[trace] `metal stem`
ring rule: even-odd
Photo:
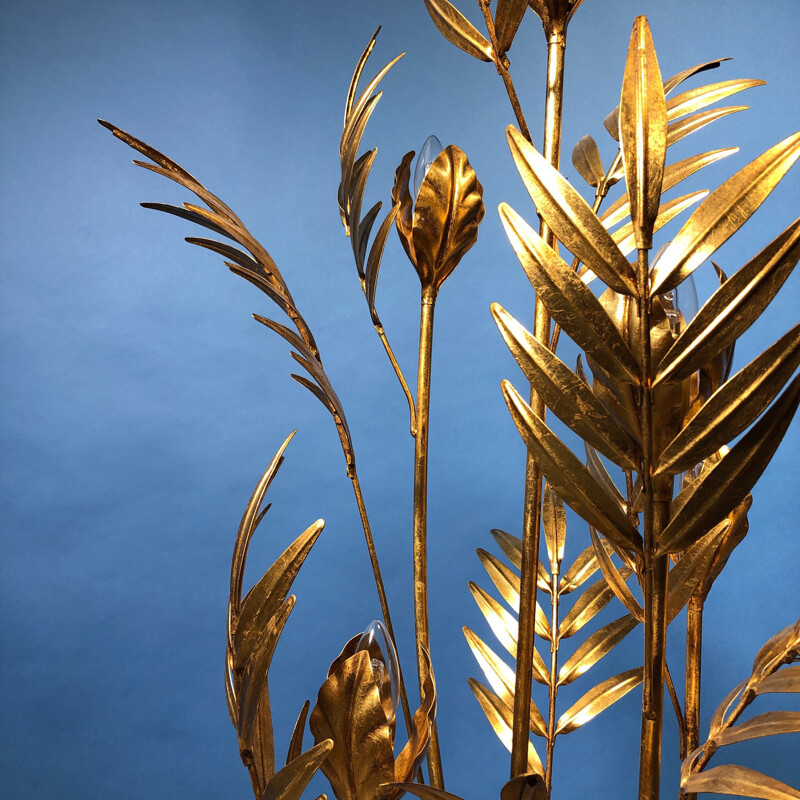
[[[416,420],[415,403],[402,371],[395,357],[392,349],[390,345],[383,326],[376,324],[375,328],[384,347],[388,357],[402,388],[409,406],[410,424],[410,432],[412,437],[416,435]]]
[[[693,597],[687,607],[686,671],[685,697],[686,745],[686,754],[695,750],[699,745],[700,707],[702,633],[703,605],[703,600]],[[685,795],[690,800],[696,800],[696,793]]]
[[[559,563],[551,563],[551,580],[552,588],[551,601],[552,609],[551,632],[551,648],[549,696],[545,777],[545,781],[548,799],[552,790],[552,778],[553,758],[555,742],[556,712],[556,704],[558,688],[558,653],[560,645],[559,630],[559,603],[560,599],[559,582]]]
[[[654,481],[652,477],[653,454],[653,399],[651,381],[651,355],[650,332],[651,302],[649,295],[649,279],[648,250],[640,249],[638,253],[638,283],[639,337],[642,384],[641,406],[643,451],[642,478],[644,509],[644,577],[645,647],[639,787],[639,800],[658,800],[660,787],[664,686],[664,666],[666,639],[666,607],[668,556],[655,556],[658,537],[668,521],[671,498],[671,477],[667,480],[669,492],[664,481]]]
[[[365,536],[374,578],[378,593],[382,615],[388,632],[396,651],[399,652],[394,632],[386,594],[378,559],[357,472],[354,468],[352,471],[351,480]],[[401,705],[409,737],[412,731],[412,719],[402,672],[398,658],[398,677]]]
[[[538,565],[539,559],[539,526],[542,491],[540,470],[529,453],[526,462],[520,589],[520,603],[512,735],[511,778],[527,773],[531,689]],[[551,32],[548,41],[548,61],[543,154],[557,170],[560,158],[564,65],[566,29]],[[549,343],[550,317],[537,296],[535,307],[534,335],[540,342]],[[531,407],[541,418],[545,417],[545,405],[531,388]],[[555,246],[555,236],[541,220],[540,235],[551,246]]]
[[[427,581],[427,474],[430,389],[435,297],[435,288],[429,287],[422,289],[417,392],[416,401],[417,414],[416,422],[414,480],[413,541],[414,598],[417,663],[421,695],[422,684],[427,666],[424,651],[430,652]],[[435,788],[444,788],[437,729],[434,721],[431,728],[431,738],[427,756],[430,782]]]

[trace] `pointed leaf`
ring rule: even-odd
[[[310,701],[306,700],[296,721],[291,738],[286,761],[286,766],[299,757],[302,753],[303,735],[304,737],[306,719],[310,708]]]
[[[559,718],[556,728],[556,733],[565,734],[570,733],[588,722],[640,684],[643,679],[643,668],[639,667],[609,678],[596,686],[587,693]]]
[[[578,192],[568,182],[512,125],[506,129],[508,143],[517,168],[528,192],[537,209],[561,242],[588,267],[598,275],[608,286],[621,293],[634,295],[636,291],[635,275],[631,266],[616,246],[598,218]]]
[[[542,523],[550,561],[555,573],[563,558],[566,536],[566,517],[563,503],[550,485],[546,483],[542,503]]]
[[[572,164],[578,172],[590,186],[596,187],[603,181],[605,174],[602,161],[596,141],[589,135],[584,135],[575,146],[572,153]]]
[[[667,130],[667,144],[668,148],[687,136],[715,121],[731,114],[748,109],[747,105],[740,105],[705,111],[668,123]]]
[[[393,788],[397,788],[416,796],[422,800],[462,800],[462,798],[444,790],[422,784],[414,783],[400,783],[393,783],[387,784]]]
[[[757,79],[735,79],[727,81],[710,84],[693,89],[671,98],[667,104],[667,119],[671,122],[686,115],[699,110],[744,90],[765,84],[765,81]]]
[[[511,655],[516,659],[517,645],[518,621],[505,608],[483,589],[470,581],[468,585],[480,609],[498,640]],[[533,662],[533,675],[538,682],[545,685],[549,685],[549,673],[543,659],[534,647]]]
[[[639,382],[639,366],[632,352],[621,336],[613,322],[592,292],[570,268],[515,211],[505,204],[500,204],[499,211],[506,233],[518,258],[540,299],[552,317],[587,355],[612,376],[624,382]]]
[[[800,217],[716,290],[681,334],[658,365],[657,383],[672,379],[682,380],[710,361],[731,344],[758,318],[791,273],[800,257]]]
[[[265,790],[263,800],[300,800],[301,796],[311,779],[334,746],[333,740],[327,738],[294,759],[272,777]]]
[[[516,425],[528,448],[548,481],[560,497],[581,516],[609,539],[623,548],[641,552],[642,544],[641,537],[628,520],[615,501],[607,495],[572,452],[560,441],[528,405],[510,383],[504,381],[502,385],[505,399]]]
[[[606,491],[609,495],[615,499],[622,510],[625,511],[627,504],[625,499],[621,494],[595,449],[590,445],[584,441],[584,447],[586,455],[586,465],[590,473]]]
[[[504,704],[494,693],[474,679],[468,678],[468,683],[497,736],[510,753],[512,746],[513,710]],[[544,775],[544,770],[538,755],[533,744],[529,740],[528,747],[528,771]]]
[[[764,679],[754,687],[757,694],[776,693],[789,693],[800,692],[800,665],[796,665],[781,669]]]
[[[577,632],[600,612],[615,595],[605,580],[601,578],[584,590],[560,624],[558,633],[559,639],[568,638]]]
[[[579,555],[561,579],[559,586],[559,590],[560,594],[565,594],[573,591],[580,586],[594,574],[599,568],[594,548],[590,545]]]
[[[498,47],[501,56],[510,48],[528,5],[527,0],[497,0],[497,3],[494,22]]]
[[[520,775],[507,782],[502,788],[500,792],[500,800],[548,800],[549,795],[546,782],[543,776],[538,774],[534,774]]]
[[[666,473],[675,474],[689,469],[702,461],[741,433],[767,408],[800,364],[800,324],[798,324],[717,390],[659,457],[656,474]]]
[[[760,714],[744,722],[727,729],[713,739],[718,747],[745,741],[760,737],[800,732],[800,712],[784,711],[773,711]]]
[[[653,228],[659,211],[666,151],[667,111],[662,81],[649,27],[645,17],[639,16],[635,20],[631,36],[624,76],[620,109],[620,137],[631,211],[632,224],[637,249],[649,249],[652,245]]]
[[[693,76],[702,72],[718,68],[722,62],[731,60],[731,58],[722,58],[697,64],[670,77],[664,83],[664,93],[668,94],[681,83]]]
[[[626,574],[618,570],[612,561],[609,554],[594,529],[590,527],[590,534],[599,566],[610,589],[636,620],[640,622],[644,622],[644,613],[641,606],[634,597],[626,582],[627,577],[632,573],[629,569]]]
[[[514,704],[515,672],[507,665],[475,634],[468,627],[464,627],[462,631],[480,667],[493,690],[500,700],[507,706],[513,710]],[[530,730],[540,736],[547,737],[546,724],[539,710],[531,700],[530,718],[529,722]]]
[[[396,203],[388,213],[381,224],[371,247],[365,273],[365,288],[368,306],[374,321],[378,320],[375,308],[375,298],[379,271],[383,253],[388,235],[400,209],[400,204]]]
[[[735,147],[711,151],[693,156],[665,167],[662,186],[662,195],[682,181],[703,168],[737,152],[739,148]],[[602,214],[601,219],[603,226],[609,229],[625,219],[630,213],[630,202],[626,192]]]
[[[663,293],[675,287],[689,275],[709,256],[742,226],[762,203],[800,155],[800,133],[796,133],[774,146],[730,178],[710,195],[693,214],[662,255],[654,270],[651,289],[651,296]]]
[[[682,784],[683,792],[696,793],[702,792],[740,796],[762,800],[800,800],[800,792],[777,780],[757,771],[737,765],[726,764],[711,768],[692,776]]]
[[[711,469],[705,473],[690,487],[691,491],[680,509],[664,530],[659,540],[658,553],[663,554],[684,550],[701,535],[739,504],[764,471],[787,429],[800,401],[800,375],[798,375],[756,425]]]
[[[522,541],[517,537],[497,529],[493,529],[491,533],[505,555],[516,569],[521,570],[522,548]],[[542,590],[548,593],[552,593],[552,588],[550,584],[550,577],[540,559],[539,564],[537,582],[537,587]]]
[[[640,450],[594,394],[591,388],[574,373],[543,344],[497,303],[493,303],[491,309],[495,322],[513,356],[539,396],[558,418],[579,435],[621,466],[632,469],[638,465]]]
[[[569,684],[586,672],[622,641],[639,624],[631,614],[627,614],[604,626],[590,636],[586,640],[564,664],[559,672],[558,681],[559,686]]]
[[[437,28],[447,40],[467,53],[482,61],[492,61],[493,56],[490,42],[447,0],[425,0],[425,5],[433,21]]]

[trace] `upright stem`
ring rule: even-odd
[[[685,696],[686,748],[687,754],[699,747],[700,705],[703,600],[693,597],[687,607],[686,673]],[[691,794],[686,796],[693,800],[696,794]]]
[[[552,565],[551,582],[552,586],[551,603],[552,607],[551,636],[550,648],[551,648],[548,719],[547,728],[547,740],[545,778],[548,799],[552,790],[552,776],[554,747],[556,738],[555,734],[556,722],[556,704],[558,688],[558,651],[560,646],[559,631],[559,603],[560,599],[559,584],[559,565],[556,561]]]
[[[539,531],[542,490],[540,469],[529,453],[526,462],[525,490],[522,541],[520,605],[514,701],[511,766],[511,778],[527,773],[531,690],[539,548]],[[548,40],[548,61],[543,154],[552,166],[559,168],[563,95],[564,57],[566,44],[566,28],[551,31]],[[549,344],[550,317],[537,296],[535,307],[534,336],[541,342]],[[531,388],[531,408],[544,419],[545,405]],[[555,246],[555,237],[542,220],[539,233],[549,245]]]
[[[414,479],[413,545],[415,630],[418,673],[421,693],[427,662],[423,651],[430,652],[427,581],[427,475],[431,367],[435,297],[435,289],[430,287],[422,289],[417,393],[416,400],[416,423]],[[431,738],[427,756],[430,782],[433,787],[444,788],[437,728],[434,720],[431,731]]]
[[[642,439],[643,449],[642,476],[644,511],[644,578],[645,646],[639,792],[639,800],[658,800],[660,787],[666,634],[666,606],[668,557],[655,555],[659,535],[668,522],[672,487],[671,479],[654,481],[652,476],[654,431],[650,331],[651,310],[648,251],[640,248],[638,256],[639,330],[640,359],[642,370]]]
[[[372,534],[360,485],[356,471],[353,468],[351,478],[352,484],[361,519],[379,598],[383,618],[392,643],[398,651],[386,594]],[[398,658],[398,677],[400,698],[407,729],[410,736],[412,731],[412,720],[404,681]]]

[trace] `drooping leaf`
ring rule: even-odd
[[[610,287],[619,292],[633,296],[636,291],[635,275],[631,266],[618,249],[609,234],[583,198],[569,183],[512,125],[506,129],[508,143],[516,165],[525,186],[539,212],[563,244]]]
[[[648,23],[645,17],[639,16],[635,20],[631,36],[624,76],[620,109],[620,137],[636,247],[640,249],[649,249],[652,245],[653,228],[659,211],[666,151],[667,109],[661,77]]]
[[[599,566],[610,589],[636,620],[640,622],[644,622],[644,611],[633,595],[626,582],[627,577],[631,574],[631,570],[627,569],[627,575],[616,568],[606,548],[594,529],[590,527],[590,535]]]
[[[466,625],[462,630],[473,653],[480,667],[493,690],[500,700],[508,707],[513,709],[514,705],[515,671],[507,665],[473,632]],[[531,731],[542,737],[546,737],[546,724],[539,710],[531,700],[529,727]]]
[[[584,135],[572,150],[572,162],[574,167],[589,185],[596,188],[603,180],[605,172],[597,143],[590,135]]]
[[[638,464],[640,450],[628,435],[613,418],[588,385],[577,376],[544,345],[497,303],[492,303],[491,310],[495,321],[512,354],[539,396],[557,417],[580,436],[621,466],[632,469]]]
[[[711,360],[735,341],[759,317],[788,277],[800,257],[800,219],[797,219],[767,246],[720,286],[698,312],[659,363],[656,384],[671,379],[683,379]]]
[[[777,144],[734,175],[708,196],[678,233],[664,252],[654,269],[651,290],[651,297],[673,289],[743,225],[766,198],[800,155],[800,132]]]
[[[706,402],[699,411],[659,456],[656,474],[666,473],[675,474],[691,468],[737,436],[746,428],[766,409],[800,364],[800,324],[798,324],[718,389]]]
[[[702,792],[740,796],[762,800],[800,800],[800,792],[774,778],[752,769],[736,765],[727,764],[714,767],[693,775],[681,785],[686,793],[697,793]]]
[[[560,441],[528,405],[510,383],[504,381],[502,385],[505,399],[516,425],[528,448],[548,481],[560,497],[581,516],[609,539],[624,549],[640,552],[642,547],[641,537],[614,500],[607,495],[572,452]]]
[[[560,669],[558,677],[558,685],[562,686],[570,683],[586,672],[622,641],[638,624],[637,620],[630,614],[626,614],[601,628],[586,639]]]
[[[700,476],[690,487],[690,493],[680,509],[664,530],[659,540],[658,553],[663,554],[684,550],[742,501],[765,469],[787,429],[800,401],[800,376],[797,376],[759,421],[715,466]]]
[[[468,678],[468,683],[497,736],[510,753],[512,748],[513,710],[507,706],[490,690],[474,679]],[[544,775],[544,768],[533,744],[529,740],[528,747],[528,771]]]
[[[570,733],[588,722],[639,685],[643,679],[643,668],[639,667],[622,673],[605,680],[593,688],[582,697],[559,718],[556,728],[556,733],[561,734]]]
[[[437,28],[447,40],[467,53],[482,61],[492,61],[492,51],[490,42],[447,0],[425,0],[425,5],[433,21]]]
[[[614,324],[593,293],[570,268],[515,211],[505,204],[500,204],[499,211],[505,230],[518,258],[540,299],[552,317],[564,330],[593,360],[613,377],[625,382],[639,382],[639,366],[633,354]]]
[[[264,794],[264,800],[300,800],[301,796],[311,779],[333,748],[335,743],[327,738],[294,759],[274,775],[267,785]]]
[[[528,5],[527,0],[497,0],[494,23],[500,57],[510,48]]]

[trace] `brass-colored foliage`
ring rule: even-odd
[[[712,717],[707,740],[684,759],[681,772],[681,787],[683,792],[703,792],[740,795],[773,800],[783,800],[800,797],[799,791],[771,777],[746,767],[728,764],[705,770],[706,765],[720,747],[765,736],[800,732],[800,712],[774,711],[762,713],[736,725],[742,714],[761,693],[800,691],[800,667],[786,667],[800,658],[800,619],[771,638],[759,651],[754,661],[750,677],[732,690],[719,706]]]
[[[547,35],[557,31],[563,32],[584,0],[528,0],[529,5],[540,18]]]
[[[300,754],[274,775],[267,785],[264,793],[263,800],[300,800],[302,794],[313,775],[330,752],[334,743],[330,740],[324,740],[311,748],[305,753]]]
[[[594,138],[589,135],[584,135],[575,146],[572,153],[572,163],[581,176],[591,186],[597,188],[603,181],[605,174],[598,146]]]
[[[534,774],[521,775],[511,780],[504,785],[500,793],[500,800],[546,800],[548,796],[546,784],[540,775]]]
[[[408,188],[410,173],[409,166],[413,153],[406,154],[396,173],[393,200],[398,204],[397,227],[404,248],[419,276],[423,289],[430,289],[436,293],[477,239],[479,225],[485,213],[482,197],[483,190],[464,152],[453,144],[442,151],[427,171],[412,209],[412,200]]]
[[[394,753],[395,725],[389,723],[386,709],[380,697],[379,686],[371,665],[370,653],[357,650],[360,634],[349,641],[330,667],[327,678],[320,689],[316,704],[309,719],[309,726],[317,742],[331,740],[334,745],[320,767],[328,779],[338,800],[394,800],[404,793],[398,784],[411,781],[426,752],[436,708],[436,692],[428,660],[428,673],[424,678],[421,705],[414,715],[410,739],[395,759]]]
[[[528,5],[527,0],[497,0],[494,22],[499,52],[500,57],[510,49],[518,29]]]
[[[482,61],[492,61],[493,56],[490,42],[463,16],[460,11],[447,0],[424,0],[427,9],[435,25],[446,39],[467,53]]]

